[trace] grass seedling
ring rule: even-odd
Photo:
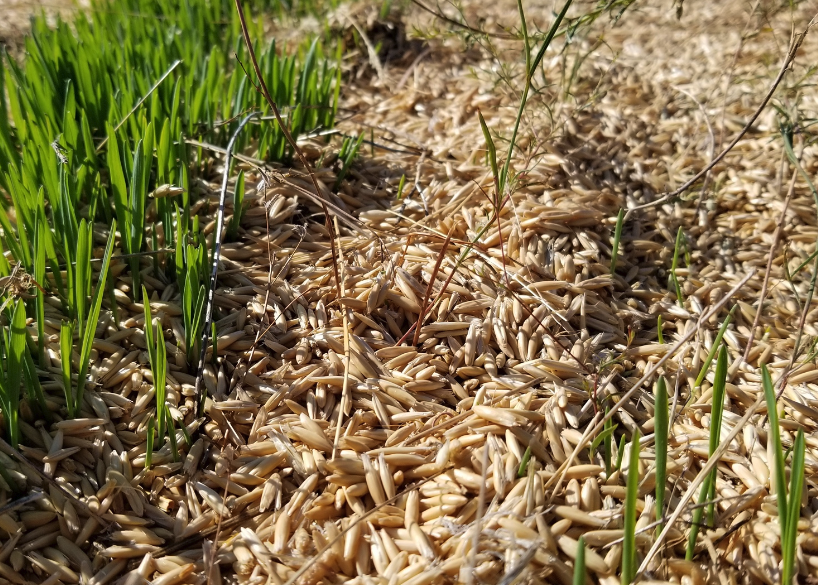
[[[346,176],[352,164],[358,156],[359,149],[364,137],[364,133],[360,133],[357,139],[353,141],[352,137],[345,137],[339,152],[339,160],[341,163],[341,168],[338,174],[334,186],[336,191]]]
[[[406,174],[402,174],[398,187],[396,199],[401,200],[403,196],[403,192],[405,187],[406,178]]]
[[[20,436],[19,425],[19,407],[22,375],[25,358],[24,354],[28,351],[26,344],[26,323],[25,306],[22,300],[17,300],[10,312],[11,325],[9,330],[3,329],[3,340],[4,360],[0,361],[0,371],[2,371],[0,390],[0,402],[8,433],[9,441],[14,448],[18,446]]]
[[[591,458],[601,443],[604,450],[603,458],[604,457],[606,472],[606,477],[609,477],[611,473],[611,459],[612,437],[618,425],[613,424],[611,420],[607,420],[604,424],[603,429],[593,440],[589,448]]]
[[[727,348],[722,344],[719,354],[713,387],[710,428],[709,449],[709,455],[711,458],[718,447],[720,440],[727,372]],[[712,526],[714,511],[713,499],[715,494],[715,488],[717,469],[714,468],[703,483],[699,493],[698,504],[693,513],[686,553],[686,560],[692,560],[695,552],[695,547],[702,518],[705,508],[704,503],[708,501],[712,502],[707,507],[707,515],[708,525]]]
[[[660,313],[657,318],[657,337],[660,344],[664,344],[665,343],[663,335],[663,323],[662,318]]]
[[[782,568],[781,579],[782,585],[791,585],[795,576],[795,569],[797,526],[800,515],[801,497],[804,483],[805,463],[805,440],[803,430],[799,429],[793,447],[789,494],[787,490],[784,448],[781,443],[776,397],[771,378],[766,365],[762,365],[762,384],[768,411],[767,413],[769,422],[768,441],[772,441],[772,448],[774,452],[774,476],[778,507],[779,522],[781,531]]]
[[[678,267],[679,254],[684,241],[684,234],[682,226],[680,226],[677,232],[671,270],[671,279],[675,289],[677,302],[681,308],[684,306],[684,300],[676,271]]]
[[[664,503],[667,474],[667,468],[669,409],[667,389],[664,377],[660,377],[656,383],[654,414],[655,474],[655,521],[660,522],[656,529],[658,534],[662,529],[661,521],[664,516]]]
[[[161,326],[161,323],[157,323],[155,336],[154,332],[149,298],[146,290],[143,286],[143,304],[145,320],[144,330],[155,390],[156,412],[157,430],[161,441],[165,434],[167,409],[166,400],[166,379],[167,365],[165,341]]]
[[[69,263],[69,279],[70,295],[74,300],[76,318],[71,321],[62,323],[60,342],[63,380],[68,414],[72,419],[80,413],[90,360],[95,331],[101,309],[114,242],[116,230],[116,221],[112,224],[102,261],[102,265],[97,285],[94,291],[90,306],[86,313],[86,294],[91,288],[91,252],[90,248],[93,236],[93,225],[87,224],[83,219],[78,229],[78,239],[76,245],[76,265],[73,271]],[[80,345],[78,374],[76,391],[73,390],[71,375],[71,358],[73,346],[73,332],[78,331]]]
[[[639,461],[639,434],[637,430],[631,440],[630,447],[628,475],[626,485],[626,496],[623,521],[624,534],[621,567],[621,585],[629,585],[634,581],[637,569],[636,530],[636,520],[637,514],[636,505],[638,497],[639,479],[638,465]]]
[[[228,224],[226,236],[230,240],[235,240],[237,236],[244,209],[244,202],[245,180],[244,172],[242,170],[237,177],[234,188],[233,207],[233,213]]]
[[[612,247],[610,271],[612,275],[615,274],[621,238],[624,219],[625,211],[622,207],[618,214]]]
[[[722,340],[727,328],[732,320],[736,307],[735,305],[728,314],[721,326],[710,350],[695,381],[694,388],[700,387],[706,376],[712,362],[721,344]]]
[[[622,464],[624,455],[626,443],[626,436],[622,435],[620,439],[619,443],[617,447],[617,454],[616,463],[614,469],[616,471],[620,471]]]
[[[574,567],[572,585],[585,585],[586,574],[585,559],[585,540],[583,535],[579,539],[576,557]]]
[[[155,419],[153,415],[148,418],[147,429],[146,446],[145,469],[151,468],[152,458],[154,448],[155,430]]]
[[[530,461],[531,455],[531,451],[530,447],[527,447],[524,453],[518,469],[518,478],[524,478],[527,474],[527,468]]]

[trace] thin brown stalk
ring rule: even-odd
[[[421,306],[421,310],[417,320],[413,341],[413,345],[417,346],[419,338],[420,331],[426,312],[428,303],[440,266],[450,242],[453,229],[451,229],[444,242],[435,264],[434,268],[432,272],[425,292],[423,301]]]
[[[788,209],[794,193],[795,182],[797,177],[798,171],[794,169],[781,214],[775,231],[773,237],[773,241],[770,246],[767,263],[761,289],[758,308],[751,328],[742,359],[746,362],[753,345],[756,330],[759,324],[761,315],[763,311],[763,305],[767,295],[770,275],[779,240],[783,231],[784,223]]]
[[[337,298],[341,298],[340,275],[336,250],[334,229],[327,204],[321,196],[321,191],[313,169],[282,119],[279,110],[268,89],[261,72],[249,34],[241,0],[235,0],[235,4],[238,14],[245,44],[251,59],[256,76],[263,95],[274,115],[285,138],[294,150],[302,164],[309,174],[315,190],[315,194],[322,207],[325,217],[325,224],[330,236],[333,269],[335,278]]]
[[[795,37],[779,72],[763,100],[734,140],[726,147],[701,170],[681,186],[673,191],[665,194],[652,202],[631,208],[627,212],[625,216],[626,222],[633,212],[658,206],[682,194],[714,168],[741,140],[751,128],[765,108],[780,84],[794,59],[807,33],[807,29],[795,36]]]

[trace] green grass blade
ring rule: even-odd
[[[586,546],[584,536],[579,537],[577,553],[574,566],[572,585],[585,585],[586,574],[585,557],[585,548]]]
[[[772,448],[775,454],[774,462],[769,462],[774,465],[774,478],[777,496],[779,514],[786,510],[787,505],[784,458],[784,454],[781,443],[777,409],[777,404],[776,397],[771,378],[765,363],[762,367],[762,386],[764,391],[767,408],[767,414],[769,422],[768,435],[768,441],[772,441]]]
[[[146,446],[145,469],[151,468],[152,458],[154,448],[155,428],[155,420],[153,416],[148,417],[147,429]]]
[[[667,475],[667,464],[669,420],[669,409],[667,389],[664,377],[660,377],[657,381],[655,395],[654,426],[655,461],[655,516],[658,523],[664,516],[664,503]],[[662,523],[657,526],[657,533],[662,531]]]
[[[497,185],[499,185],[499,172],[498,168],[496,148],[489,129],[479,109],[478,110],[478,116],[481,127],[486,143],[488,151],[490,165],[492,170],[492,174],[495,180]],[[500,197],[500,193],[498,192],[495,197]]]
[[[69,416],[73,417],[75,413],[74,403],[75,403],[71,377],[71,358],[73,347],[73,327],[71,323],[66,321],[62,321],[60,333],[60,354],[62,377],[66,402],[66,406]]]
[[[677,302],[681,308],[684,306],[684,301],[678,278],[676,273],[678,265],[679,254],[684,238],[684,234],[682,226],[679,226],[675,243],[671,271],[671,279],[675,289]]]
[[[6,394],[4,402],[8,405],[8,411],[4,413],[9,433],[10,442],[15,449],[19,442],[19,404],[23,366],[25,358],[23,354],[27,351],[26,340],[26,321],[25,306],[23,301],[17,301],[12,312],[7,359],[6,383],[4,389]]]
[[[714,381],[711,414],[709,449],[710,457],[714,454],[717,449],[720,442],[721,432],[721,427],[723,416],[725,391],[728,366],[727,361],[727,348],[722,344],[717,363]],[[707,499],[712,500],[715,496],[715,481],[717,470],[713,469],[711,473],[712,477],[710,492]],[[714,504],[711,503],[708,507],[708,524],[712,526],[714,515]]]
[[[78,413],[81,408],[84,390],[96,326],[98,322],[107,279],[109,266],[114,244],[116,229],[116,220],[112,224],[103,257],[101,270],[98,281],[92,300],[90,312],[86,321],[87,325],[83,332],[81,341],[80,366],[75,406],[75,413]]]
[[[637,513],[636,506],[638,496],[639,480],[638,466],[639,460],[639,433],[637,430],[631,440],[628,474],[626,486],[626,496],[623,522],[624,534],[621,567],[621,585],[629,585],[634,581],[637,569],[636,546],[636,537],[635,539]]]
[[[796,574],[796,557],[798,525],[800,514],[802,493],[804,485],[805,463],[805,439],[803,430],[799,429],[794,443],[793,450],[790,487],[788,497],[788,506],[786,510],[779,510],[779,516],[786,514],[786,521],[782,527],[782,543],[781,541],[783,566],[782,573],[782,584],[791,584]]]
[[[722,324],[718,332],[706,359],[705,360],[694,384],[694,388],[699,387],[705,378],[712,362],[720,346],[727,328],[732,320],[737,305],[734,305]]]

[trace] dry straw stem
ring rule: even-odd
[[[588,445],[589,439],[601,431],[607,421],[611,420],[616,412],[633,397],[643,384],[654,377],[664,363],[668,361],[686,342],[693,338],[710,318],[718,314],[724,305],[754,276],[756,271],[752,270],[738,283],[716,304],[698,320],[696,327],[692,328],[684,335],[632,386],[630,390],[620,397],[618,401],[611,407],[605,417],[583,436],[571,454],[552,477],[543,486],[548,489],[556,480],[556,487],[552,490],[549,501],[551,501],[561,486],[568,468],[572,465],[578,454]]]
[[[797,34],[792,40],[785,59],[779,72],[761,103],[742,129],[728,146],[695,175],[674,191],[665,194],[651,202],[630,208],[626,214],[625,218],[626,222],[634,212],[661,205],[679,196],[712,170],[741,140],[750,129],[764,110],[780,84],[789,67],[795,58],[798,50],[803,42],[810,27]]]

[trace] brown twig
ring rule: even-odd
[[[747,362],[749,354],[752,348],[756,330],[758,326],[763,309],[763,305],[768,291],[769,280],[777,246],[780,239],[789,205],[794,193],[795,182],[797,177],[798,171],[794,169],[782,212],[773,236],[773,241],[770,246],[767,263],[761,289],[758,308],[750,331],[743,356],[743,361]]]
[[[477,29],[448,17],[428,7],[419,0],[410,0],[418,7],[439,19],[452,25],[477,35],[483,35],[489,37],[508,40],[519,40],[518,36],[506,33],[498,33],[488,32]]]
[[[412,345],[417,346],[421,328],[426,312],[429,299],[441,264],[451,240],[451,233],[454,231],[453,226],[444,242],[428,282],[421,308],[417,321]]]
[[[327,205],[321,194],[321,190],[313,169],[282,119],[279,110],[268,89],[261,72],[249,34],[241,0],[235,0],[235,5],[238,13],[244,41],[252,62],[262,94],[273,112],[281,130],[287,141],[291,146],[309,175],[315,189],[315,195],[322,208],[325,215],[325,225],[329,234],[332,256],[332,261],[336,287],[337,298],[341,298],[340,276],[336,251],[334,230]]]
[[[658,206],[678,196],[684,192],[712,170],[738,143],[743,138],[753,125],[765,108],[783,79],[806,35],[807,29],[794,38],[783,64],[776,78],[759,106],[739,133],[730,144],[726,147],[708,164],[693,177],[687,181],[680,187],[649,203],[634,207],[628,210],[625,216],[626,222],[633,212]]]

